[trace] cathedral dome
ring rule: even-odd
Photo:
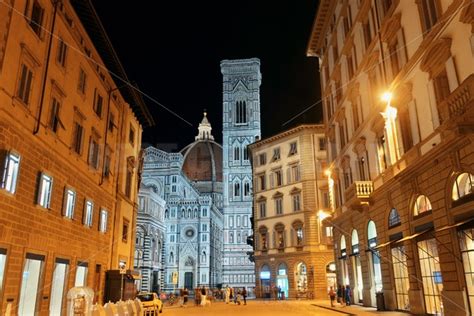
[[[204,112],[204,117],[202,121],[199,125],[199,133],[195,141],[181,150],[181,153],[184,158],[182,170],[190,180],[200,182],[207,181],[222,182],[222,163],[223,159],[222,146],[215,142],[211,132],[212,128],[206,116],[206,112]]]

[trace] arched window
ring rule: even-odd
[[[242,149],[243,153],[243,160],[248,160],[248,151],[247,144],[244,144]]]
[[[474,175],[473,175],[469,173],[463,173],[458,176],[457,177],[455,182],[453,185],[452,193],[452,197],[453,201],[456,201],[467,195],[473,194],[474,190]]]
[[[185,218],[185,210],[182,210],[181,214],[181,218]]]
[[[235,122],[238,124],[243,124],[247,122],[246,103],[245,101],[237,101],[236,104],[235,118]]]
[[[414,208],[414,216],[417,216],[421,214],[426,212],[430,212],[432,209],[432,207],[429,199],[424,195],[420,195],[416,200]]]
[[[187,214],[189,215],[186,217],[191,218],[191,215],[192,211],[190,210],[189,209]]]
[[[341,257],[346,257],[347,255],[346,244],[346,240],[344,235],[341,236],[340,245]]]
[[[377,235],[376,226],[373,221],[369,221],[368,226],[368,242],[369,248],[372,254],[371,263],[372,273],[373,279],[372,281],[374,286],[375,292],[380,292],[383,287],[381,269],[381,263],[379,251],[374,248],[377,246]]]
[[[170,254],[169,261],[169,263],[172,264],[174,263],[174,255],[172,251]]]
[[[165,218],[169,218],[169,211],[167,210],[165,210]]]
[[[359,241],[358,234],[356,229],[353,229],[351,238],[352,244],[351,242],[352,248],[352,254],[358,254],[360,252],[359,245]]]
[[[250,182],[246,181],[244,184],[244,196],[250,196]]]
[[[239,197],[240,195],[240,184],[241,183],[237,182],[235,183],[234,184],[234,197]]]
[[[389,214],[388,223],[389,228],[391,228],[397,226],[401,224],[401,220],[398,211],[394,208],[392,208]]]

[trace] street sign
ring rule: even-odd
[[[178,273],[179,272],[176,271],[172,272],[172,282],[173,284],[177,284],[178,282]]]

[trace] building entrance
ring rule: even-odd
[[[184,277],[184,284],[185,288],[189,289],[193,289],[194,288],[193,283],[193,272],[185,272]]]

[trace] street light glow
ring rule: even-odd
[[[391,100],[393,95],[392,94],[391,92],[387,91],[383,93],[381,97],[381,100],[387,103],[390,103]]]
[[[324,172],[324,173],[327,177],[331,176],[331,171],[328,169],[327,168]]]
[[[320,220],[321,221],[331,216],[331,215],[327,213],[322,210],[319,210],[318,212],[318,216]]]

